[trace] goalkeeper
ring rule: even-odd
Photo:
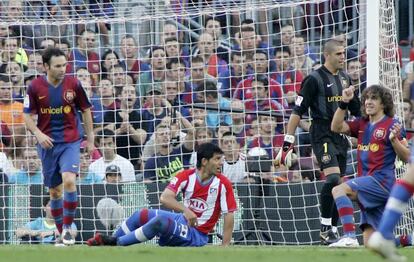
[[[350,86],[350,79],[348,75],[342,71],[345,61],[345,49],[342,42],[333,39],[326,42],[323,48],[323,53],[325,60],[324,65],[310,74],[304,79],[291,116],[288,123],[283,145],[276,158],[276,162],[289,168],[292,161],[292,155],[295,138],[295,131],[300,122],[301,116],[310,110],[310,115],[312,119],[312,124],[310,128],[311,144],[318,161],[321,170],[327,178],[321,190],[321,226],[320,237],[323,244],[330,244],[337,241],[338,237],[336,232],[332,231],[332,217],[335,218],[334,224],[336,224],[338,217],[333,197],[331,192],[334,187],[341,183],[341,175],[345,173],[346,165],[347,151],[349,144],[346,137],[331,131],[331,123],[334,114],[342,98],[342,89],[346,88]],[[358,99],[355,95],[348,107],[352,114],[356,116],[360,116],[360,104]]]

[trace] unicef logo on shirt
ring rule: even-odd
[[[199,213],[206,211],[208,207],[208,205],[204,200],[199,198],[194,198],[196,199],[190,199],[189,202],[189,208],[194,211],[197,212],[201,212]]]
[[[71,108],[68,104],[67,106],[65,106],[63,110],[65,114],[69,114],[71,112]]]

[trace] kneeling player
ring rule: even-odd
[[[208,243],[208,233],[213,230],[221,214],[224,214],[223,245],[230,245],[234,223],[234,212],[237,208],[231,182],[220,173],[223,153],[221,149],[212,143],[207,143],[200,146],[197,152],[197,168],[183,171],[173,178],[162,194],[160,199],[163,206],[180,213],[175,213],[154,209],[141,209],[128,218],[112,236],[97,234],[86,242],[89,246],[103,245],[113,245],[126,246],[144,242],[158,236],[160,246],[202,246]],[[176,195],[182,191],[184,204],[177,201]]]
[[[357,200],[361,207],[361,229],[363,230],[364,244],[366,244],[371,234],[377,229],[391,189],[395,181],[395,160],[396,156],[406,162],[409,158],[409,150],[400,125],[394,117],[394,106],[391,93],[385,88],[374,84],[363,91],[362,97],[363,117],[352,121],[345,122],[344,118],[347,111],[347,104],[354,95],[353,86],[343,90],[342,101],[334,116],[331,127],[332,131],[347,134],[358,138],[358,177],[333,188],[332,192],[343,227],[344,235],[339,241],[330,245],[330,247],[355,247],[359,245],[355,235],[354,212],[351,200]]]

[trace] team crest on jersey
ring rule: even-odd
[[[349,87],[349,84],[347,79],[343,77],[341,79],[342,86],[344,89]]]
[[[381,140],[385,138],[385,134],[386,132],[384,128],[380,128],[376,129],[374,133],[374,137],[379,140]]]
[[[328,164],[331,160],[331,156],[328,154],[324,154],[321,159],[321,162],[325,164]]]
[[[75,97],[75,93],[74,91],[69,89],[68,91],[67,89],[64,95],[64,98],[67,103],[71,104],[73,101]]]
[[[209,193],[212,195],[217,194],[217,188],[210,188]]]
[[[200,198],[189,199],[189,208],[194,211],[197,212],[203,212],[207,210],[208,206],[207,202]]]

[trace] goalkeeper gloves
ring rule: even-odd
[[[285,167],[290,168],[292,164],[293,152],[293,147],[295,139],[296,138],[292,135],[285,135],[284,138],[284,142],[282,147],[279,151],[276,157],[276,163],[284,165]]]

